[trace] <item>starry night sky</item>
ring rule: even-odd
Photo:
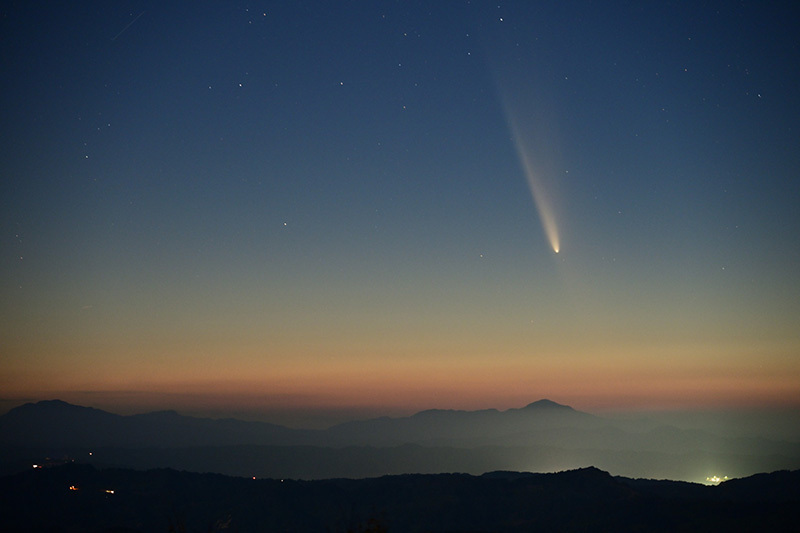
[[[406,413],[425,408],[517,407],[544,396],[582,409],[800,406],[800,12],[792,2],[311,2],[23,2],[0,9],[1,244],[0,271],[0,387],[5,405],[52,397],[117,410],[172,408],[194,413],[242,413],[269,418],[286,412]],[[558,232],[558,254],[547,230]]]

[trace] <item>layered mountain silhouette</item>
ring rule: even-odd
[[[189,417],[170,411],[124,416],[54,400],[23,405],[0,417],[0,473],[10,473],[50,457],[72,459],[97,465],[145,469],[164,467],[241,476],[317,479],[336,477],[370,477],[388,474],[458,472],[477,474],[493,470],[558,471],[595,465],[620,476],[700,481],[711,475],[740,477],[761,472],[800,468],[800,443],[773,441],[756,437],[725,437],[704,431],[679,429],[671,426],[629,426],[543,399],[518,409],[465,411],[431,410],[400,418],[385,417],[339,424],[324,430],[300,430],[262,422]]]
[[[0,417],[0,444],[91,447],[114,446],[151,446],[155,447],[248,444],[271,445],[397,445],[409,443],[428,444],[464,444],[477,445],[496,444],[499,439],[525,438],[526,432],[555,429],[560,427],[595,428],[601,425],[598,418],[548,400],[540,400],[520,409],[467,411],[447,410],[426,410],[409,417],[397,418],[386,417],[340,424],[325,430],[300,430],[263,422],[248,422],[232,419],[207,419],[181,415],[174,411],[161,411],[129,416],[117,415],[93,408],[74,405],[58,400],[25,404]]]
[[[205,419],[181,415],[174,411],[161,411],[138,415],[122,416],[93,408],[74,405],[58,400],[50,400],[22,405],[0,416],[0,444],[59,447],[148,446],[166,447],[175,446],[243,444],[273,444],[294,443],[302,439],[303,432],[264,422],[248,422],[232,419]]]

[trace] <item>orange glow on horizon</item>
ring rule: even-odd
[[[783,406],[800,404],[800,368],[792,343],[782,339],[742,342],[738,339],[720,340],[725,332],[699,334],[691,341],[673,339],[668,335],[616,325],[603,310],[581,302],[592,314],[578,325],[570,323],[565,315],[541,313],[532,320],[524,307],[515,307],[490,323],[495,307],[459,320],[444,320],[428,325],[436,316],[414,316],[398,322],[389,319],[361,335],[357,329],[325,330],[303,338],[293,332],[277,342],[268,334],[252,335],[236,345],[226,345],[227,336],[209,344],[206,337],[188,339],[180,332],[163,343],[129,343],[128,336],[81,350],[78,341],[65,342],[54,352],[52,339],[44,345],[19,346],[11,343],[0,385],[7,398],[60,399],[83,405],[114,405],[141,412],[157,409],[235,411],[264,411],[310,409],[354,409],[408,413],[431,408],[478,409],[520,407],[544,397],[590,412],[597,409],[690,408],[737,406]]]
[[[163,408],[195,411],[203,406],[223,410],[327,409],[370,408],[409,413],[431,408],[476,409],[521,407],[535,400],[546,398],[589,412],[599,409],[689,409],[723,407],[787,406],[787,398],[800,398],[799,375],[766,373],[755,377],[745,369],[740,372],[719,373],[715,376],[700,377],[692,367],[683,371],[631,366],[625,371],[619,367],[604,369],[599,365],[559,365],[558,359],[527,367],[518,362],[489,364],[477,360],[454,367],[443,360],[421,365],[417,361],[395,362],[388,372],[376,362],[358,366],[332,365],[304,371],[298,369],[267,374],[262,377],[212,379],[208,376],[178,380],[171,377],[128,383],[127,389],[110,386],[79,390],[64,388],[24,392],[29,397],[32,393],[42,399],[58,398],[85,406],[107,401],[141,407],[141,411]],[[22,395],[23,391],[11,389],[12,394]]]

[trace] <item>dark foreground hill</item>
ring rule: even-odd
[[[594,467],[552,474],[497,472],[480,476],[453,474],[389,476],[359,480],[343,479],[304,481],[236,478],[213,474],[200,474],[167,470],[136,471],[117,469],[102,470],[88,465],[69,464],[58,467],[35,469],[0,478],[0,529],[7,532],[156,532],[160,531],[303,532],[387,531],[392,532],[652,531],[705,531],[716,529],[739,531],[796,531],[800,518],[800,471],[767,474],[729,481],[715,487],[686,483],[616,478]]]

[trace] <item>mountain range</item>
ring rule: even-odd
[[[539,400],[519,409],[466,411],[429,410],[401,418],[384,417],[339,424],[323,430],[295,429],[263,422],[187,417],[170,410],[126,416],[55,400],[25,404],[0,416],[0,472],[10,473],[51,456],[108,467],[155,468],[167,467],[242,476],[318,479],[333,477],[366,477],[388,474],[453,472],[481,473],[492,470],[557,471],[593,465],[625,476],[700,481],[712,475],[740,477],[760,472],[800,468],[800,443],[747,436],[732,437],[699,430],[649,424],[625,423],[585,413],[548,400]]]
[[[397,418],[382,417],[363,421],[346,422],[324,430],[301,430],[263,422],[249,422],[230,418],[220,419],[199,418],[181,415],[174,411],[161,411],[129,416],[118,415],[94,408],[74,405],[58,400],[24,404],[0,416],[0,444],[73,447],[136,446],[174,447],[178,446],[259,445],[310,445],[333,446],[362,445],[386,446],[413,443],[432,445],[466,444],[471,446],[526,441],[531,438],[531,433],[567,427],[572,428],[595,429],[603,424],[598,418],[548,400],[540,400],[520,409],[467,411],[447,410],[425,410],[409,417]]]

